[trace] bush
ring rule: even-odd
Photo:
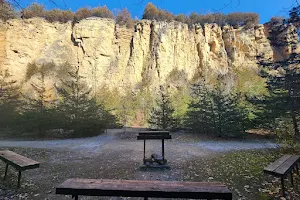
[[[128,28],[133,28],[134,26],[134,22],[129,11],[128,11],[127,8],[124,9],[118,12],[117,16],[116,17],[116,23],[120,25],[121,26],[126,26]]]
[[[103,18],[109,18],[114,19],[114,16],[112,12],[105,6],[101,7],[100,6],[95,8],[94,8],[91,10],[92,16]]]
[[[270,21],[271,25],[273,26],[280,25],[284,24],[285,20],[285,18],[281,17],[272,17]]]
[[[180,15],[177,15],[174,19],[179,22],[184,23],[188,23],[188,21],[187,17],[183,14],[178,14]]]
[[[79,8],[81,9],[77,10],[74,16],[74,21],[79,21],[83,19],[85,19],[92,16],[92,14],[91,10],[90,10],[86,8]]]
[[[4,21],[8,20],[9,19],[15,18],[16,16],[16,14],[12,6],[8,3],[4,1],[0,1],[0,19]]]
[[[49,21],[50,22],[59,21],[60,16],[61,14],[61,10],[55,9],[45,12],[45,19]]]
[[[45,17],[45,12],[46,12],[43,5],[35,3],[34,3],[28,7],[27,8],[23,10],[22,14],[25,19],[37,17]]]
[[[53,22],[57,21],[59,22],[66,23],[70,21],[73,21],[74,17],[74,13],[71,12],[73,11],[68,10],[64,10],[55,9],[45,12],[45,19],[49,21],[49,22]]]
[[[68,10],[65,10],[61,11],[61,14],[59,20],[60,22],[65,23],[71,21],[75,20],[74,19],[74,13],[72,11]]]
[[[159,11],[156,7],[156,6],[151,3],[148,3],[146,6],[146,7],[144,11],[143,16],[142,18],[145,19],[153,20],[156,19],[159,13]]]
[[[254,13],[245,13],[237,12],[235,13],[231,13],[227,15],[227,23],[232,26],[235,27],[246,26],[247,28],[251,28],[258,24],[259,22],[259,18],[258,14]]]
[[[292,148],[294,149],[297,145],[297,142],[294,131],[293,124],[292,124],[290,119],[284,118],[280,118],[276,120],[275,125],[275,133],[277,137],[278,142],[284,145],[285,147]]]

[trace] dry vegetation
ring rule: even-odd
[[[44,18],[50,22],[58,22],[65,23],[69,21],[77,22],[83,19],[90,17],[97,17],[104,18],[115,19],[116,23],[122,26],[126,26],[128,28],[133,28],[134,24],[134,20],[132,18],[130,12],[126,8],[118,12],[116,16],[105,6],[100,6],[93,8],[81,8],[74,12],[70,10],[59,10],[61,9],[46,10],[42,4],[34,3],[22,10],[20,14],[22,18],[29,19],[27,18],[39,17]],[[160,9],[151,3],[148,3],[146,7],[142,18],[145,19],[161,21],[176,21],[188,24],[190,25],[197,24],[215,23],[221,26],[223,26],[227,24],[235,27],[244,26],[247,28],[251,28],[258,24],[259,20],[258,14],[254,13],[243,13],[241,12],[231,13],[227,15],[221,13],[205,14],[201,14],[193,13],[188,16],[183,14],[175,15],[168,11]],[[15,18],[18,14],[13,8],[10,4],[2,0],[0,3],[0,19],[5,20],[3,21],[13,18]]]
[[[202,25],[208,23],[215,23],[221,26],[223,26],[227,24],[235,27],[244,26],[247,28],[251,28],[258,24],[259,22],[259,15],[255,13],[245,13],[239,12],[231,13],[227,15],[221,13],[205,14],[206,15],[201,14],[193,13],[189,16],[183,15],[185,14],[180,14],[176,16],[168,11],[162,10],[158,8],[154,5],[152,3],[148,3],[146,7],[143,15],[143,19],[146,19],[162,21],[173,21],[173,20],[189,24],[189,25],[196,24],[200,24]]]

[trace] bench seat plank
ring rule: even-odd
[[[138,135],[137,138],[137,140],[157,140],[168,139],[172,139],[171,135]]]
[[[6,151],[0,151],[0,159],[16,168],[18,170],[22,171],[24,170],[38,168],[40,164],[37,162],[33,160],[18,154],[8,150],[4,150]]]
[[[264,168],[264,172],[275,176],[284,177],[291,171],[296,163],[300,161],[300,156],[292,155],[287,155],[283,156],[268,166]]]
[[[220,183],[194,182],[180,182],[158,181],[124,180],[112,180],[90,179],[69,179],[56,188],[56,194],[72,195],[103,196],[112,196],[135,197],[150,197],[173,198],[193,198],[202,199],[200,198],[209,199],[232,199],[232,194],[230,190],[224,185]]]
[[[271,163],[271,164],[264,168],[264,171],[268,171],[273,172],[275,170],[282,164],[292,156],[290,155],[285,155],[283,156],[275,161],[276,162]]]
[[[139,135],[169,135],[169,131],[141,131],[143,132],[139,132]]]
[[[299,156],[289,156],[291,157],[287,159],[284,163],[274,170],[274,173],[276,173],[284,176],[291,171],[291,170],[294,166],[294,164],[298,162],[300,158]]]

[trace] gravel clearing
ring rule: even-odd
[[[40,162],[42,166],[38,169],[30,170],[22,173],[21,189],[16,189],[17,179],[17,172],[14,170],[9,170],[8,181],[0,181],[0,200],[20,199],[37,200],[57,200],[70,199],[72,198],[59,195],[55,195],[55,187],[68,178],[87,178],[120,179],[157,180],[174,181],[193,180],[184,176],[191,168],[186,164],[193,160],[197,160],[201,163],[203,160],[221,156],[233,150],[264,149],[273,149],[279,146],[269,141],[215,141],[211,140],[197,141],[182,133],[172,133],[173,139],[165,142],[166,157],[171,168],[170,170],[140,170],[139,166],[142,162],[143,154],[143,141],[137,141],[136,138],[139,129],[127,129],[125,134],[122,129],[111,129],[104,134],[96,137],[76,139],[35,141],[0,141],[0,150],[9,149]],[[160,153],[161,143],[158,141],[149,141],[147,144],[147,156],[153,153]],[[5,164],[0,161],[0,175],[4,174]],[[195,172],[201,181],[209,181],[206,176],[201,178],[201,172]],[[99,197],[81,197],[82,200],[89,200],[100,199]],[[106,198],[109,199],[121,199],[119,198]]]

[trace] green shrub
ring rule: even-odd
[[[117,16],[116,17],[116,23],[120,25],[121,26],[126,26],[128,28],[133,28],[134,26],[134,22],[129,11],[128,11],[127,8],[124,9],[118,12]]]
[[[286,118],[279,118],[281,119],[277,119],[275,125],[275,133],[277,137],[279,143],[282,143],[285,147],[292,148],[294,149],[297,145],[296,139],[295,138],[295,134],[293,125],[290,119]]]
[[[100,7],[96,7],[91,10],[92,16],[103,18],[109,18],[114,19],[114,16],[112,12],[106,7],[108,6],[102,6],[104,7],[98,6]]]
[[[177,21],[183,23],[188,23],[188,19],[184,14],[180,14],[176,16],[175,19]]]

